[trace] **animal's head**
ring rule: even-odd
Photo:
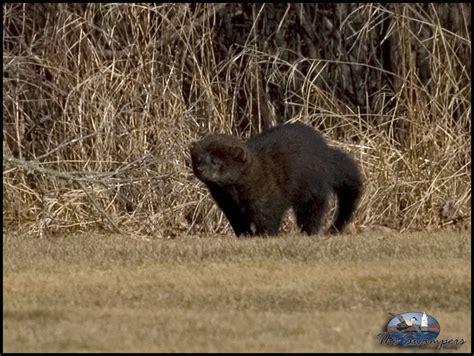
[[[211,134],[202,140],[191,144],[189,148],[191,156],[193,170],[195,175],[204,182],[213,182],[222,185],[226,185],[238,183],[251,160],[250,153],[244,143],[237,138],[229,135],[219,134]]]

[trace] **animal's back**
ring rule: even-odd
[[[249,148],[257,153],[265,155],[271,151],[296,153],[298,154],[311,153],[318,149],[324,149],[326,145],[320,133],[309,126],[301,123],[292,123],[288,124],[284,124],[273,127],[251,138],[248,142]]]
[[[267,174],[270,174],[276,178],[282,188],[297,199],[302,189],[320,189],[322,185],[326,184],[327,179],[319,179],[328,175],[332,175],[332,167],[327,161],[330,156],[330,149],[325,142],[321,134],[309,126],[299,123],[293,123],[289,124],[285,124],[274,127],[250,139],[247,144],[250,150],[259,158],[261,162],[266,168]],[[319,185],[314,182],[320,183]]]

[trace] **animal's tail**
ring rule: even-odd
[[[357,165],[353,159],[342,151],[336,150],[335,155],[336,160],[338,163],[338,175],[334,189],[335,193],[337,197],[338,205],[334,222],[330,230],[331,233],[337,233],[342,231],[351,218],[359,203],[363,190],[363,182]]]

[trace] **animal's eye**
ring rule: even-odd
[[[202,163],[203,159],[201,155],[195,155],[191,158],[193,158],[193,163],[197,165],[203,164]]]

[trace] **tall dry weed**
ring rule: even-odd
[[[382,87],[370,98],[358,93],[367,104],[363,111],[345,102],[323,75],[330,69],[365,68],[370,64],[296,55],[296,60],[289,60],[283,51],[264,51],[257,44],[257,26],[252,27],[244,46],[237,46],[224,58],[216,50],[214,32],[218,13],[225,10],[225,4],[3,4],[3,11],[3,150],[4,154],[3,197],[4,225],[31,233],[62,232],[100,228],[143,234],[174,234],[182,232],[213,232],[224,229],[227,223],[188,167],[187,144],[212,130],[246,137],[283,120],[266,94],[271,86],[280,88],[281,99],[278,103],[290,119],[306,122],[322,130],[331,143],[352,153],[361,165],[366,183],[365,193],[355,220],[355,225],[385,225],[401,230],[436,226],[440,224],[438,210],[447,201],[454,201],[454,210],[470,216],[471,140],[471,67],[465,59],[471,48],[470,19],[464,32],[454,33],[443,27],[436,9],[423,12],[414,5],[397,5],[391,10],[378,5],[362,4],[341,22],[341,27],[350,26],[353,17],[366,16],[368,23],[355,33],[352,50],[361,52],[383,16],[391,16],[393,26],[387,30],[390,38],[398,43],[396,55],[402,66],[391,71],[375,67],[376,72],[392,78],[393,88]],[[419,70],[414,59],[419,54],[429,65],[429,81]],[[257,7],[254,14],[255,24],[262,16]],[[430,31],[429,41],[421,36],[422,31]]]

